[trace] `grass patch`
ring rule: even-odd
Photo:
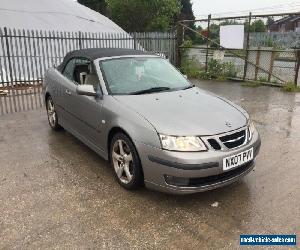
[[[295,85],[294,83],[287,83],[283,86],[283,90],[287,92],[300,92],[300,87]]]
[[[258,87],[262,86],[262,83],[260,82],[244,82],[246,83],[242,83],[241,86],[248,87]]]

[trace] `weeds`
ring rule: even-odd
[[[266,77],[262,77],[264,76],[260,77],[259,76],[259,81],[262,82],[268,82],[268,78]]]
[[[294,83],[290,82],[286,83],[283,87],[283,90],[287,92],[300,92],[300,87],[295,85]]]
[[[186,75],[190,78],[195,78],[203,80],[208,80],[215,79],[220,81],[224,81],[228,78],[232,78],[236,77],[237,73],[237,72],[233,63],[229,62],[225,63],[222,63],[218,61],[213,59],[209,60],[208,65],[207,71],[205,71],[204,65],[200,65],[195,58],[189,59],[185,56],[184,57],[182,61],[181,72]]]

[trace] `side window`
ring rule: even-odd
[[[91,63],[90,61],[86,59],[78,58],[77,60],[76,58],[74,73],[74,80],[77,84],[81,85],[85,84],[86,78],[89,73],[89,67]]]
[[[76,63],[76,59],[71,59],[67,64],[63,72],[63,75],[69,79],[69,80],[74,81],[74,71]]]
[[[87,73],[88,75],[89,69],[90,61],[86,59],[78,58],[72,58],[67,64],[62,74],[70,80],[77,83],[78,84],[84,84]]]
[[[63,75],[69,79],[70,80],[80,85],[93,85],[95,89],[99,89],[99,82],[97,74],[95,70],[92,62],[87,59],[79,58],[74,58],[69,61],[66,66],[64,70]]]

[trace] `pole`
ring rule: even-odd
[[[208,70],[208,56],[209,52],[210,40],[210,25],[211,19],[211,15],[212,14],[208,15],[208,20],[207,35],[207,41],[206,54],[205,69],[206,73]]]
[[[137,48],[136,34],[136,32],[133,33],[134,46],[134,50],[138,49]]]
[[[274,48],[273,48],[271,56],[271,58],[268,77],[268,82],[271,82],[271,80],[273,72],[274,66],[275,56],[276,52],[274,50]]]
[[[249,50],[250,40],[250,30],[251,22],[252,14],[250,11],[249,15],[248,26],[247,38],[246,45],[246,51],[245,62],[244,69],[243,80],[245,81],[247,73],[248,63]]]
[[[82,34],[80,30],[79,32],[79,41],[78,39],[79,45],[79,49],[82,49]]]
[[[6,44],[8,64],[9,68],[10,82],[12,90],[12,94],[14,107],[14,111],[17,112],[17,107],[15,97],[14,85],[13,80],[12,64],[11,57],[10,45],[9,43],[7,27],[4,27],[4,32]],[[8,85],[9,87],[9,82]]]
[[[297,87],[298,83],[299,72],[300,66],[300,49],[299,49],[295,51],[296,53],[297,61],[295,71],[296,71],[295,74],[295,82],[294,82]]]
[[[180,68],[181,66],[181,55],[180,46],[182,45],[183,39],[183,27],[179,22],[177,25],[177,36],[176,49],[177,55],[176,64],[177,68]]]

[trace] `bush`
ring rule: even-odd
[[[228,62],[222,63],[217,60],[211,59],[208,63],[208,72],[212,80],[213,79],[223,79],[232,78],[236,77],[237,73],[237,71],[234,64],[232,62]]]
[[[182,73],[186,75],[190,78],[200,78],[200,67],[197,62],[195,58],[189,59],[185,57],[182,61],[182,65],[180,69]]]
[[[228,78],[235,78],[237,75],[237,71],[235,65],[231,62],[227,62],[223,63],[217,60],[211,59],[208,62],[207,69],[207,73],[203,65],[200,64],[195,57],[190,59],[187,54],[189,48],[193,45],[191,40],[186,39],[184,42],[181,50],[182,54],[181,68],[180,69],[182,73],[186,75],[190,78],[195,78],[199,79],[208,80],[215,79],[224,81]]]
[[[223,71],[224,76],[232,78],[235,78],[236,77],[238,72],[237,71],[236,67],[235,67],[234,63],[230,62],[226,62],[228,63],[224,63],[224,73]]]
[[[207,73],[210,75],[211,79],[215,79],[222,75],[223,69],[223,67],[221,63],[219,63],[219,61],[212,59],[208,61],[208,68]]]
[[[209,73],[204,70],[200,70],[199,73],[199,79],[206,80],[211,80],[212,79]]]
[[[184,56],[182,61],[181,72],[186,75],[190,78],[195,78],[205,80],[218,79],[216,80],[224,81],[228,78],[232,78],[236,77],[237,73],[236,69],[234,64],[230,62],[224,63],[222,63],[218,61],[213,59],[209,60],[207,72],[206,72],[204,67],[199,64],[195,58],[190,59],[185,56]]]
[[[200,75],[200,69],[201,67],[195,58],[189,58],[187,54],[187,52],[192,45],[192,41],[187,39],[188,40],[185,40],[183,44],[183,48],[181,50],[182,54],[182,58],[180,71],[184,74],[186,75],[190,78],[201,78]]]

